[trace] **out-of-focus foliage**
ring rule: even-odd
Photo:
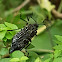
[[[0,51],[0,55],[3,55],[8,54],[8,49],[4,48],[3,47]]]
[[[50,12],[51,10],[55,8],[55,5],[52,5],[50,1],[48,0],[41,0],[40,3],[41,1],[40,5],[43,9],[44,8]]]
[[[9,1],[5,0],[0,0],[0,16],[2,16],[3,17],[5,13],[5,11],[11,10],[12,9],[16,7],[21,4],[24,0],[16,0],[18,1],[14,0],[7,0]]]

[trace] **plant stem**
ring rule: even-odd
[[[58,8],[58,12],[61,12],[62,8],[62,0],[61,0],[60,4]]]

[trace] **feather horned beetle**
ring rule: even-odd
[[[31,42],[31,39],[35,36],[37,32],[38,26],[37,22],[31,17],[35,22],[34,24],[28,24],[27,21],[22,18],[21,17],[20,15],[20,19],[21,19],[27,23],[27,25],[22,29],[20,30],[22,31],[20,31],[16,34],[15,35],[13,38],[11,46],[9,53],[11,53],[16,50],[20,50],[21,51],[25,46],[26,48],[31,44],[28,42]],[[29,21],[29,17],[27,17],[28,22]]]

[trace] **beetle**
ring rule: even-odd
[[[27,21],[22,18],[21,18],[21,14],[20,16],[20,19],[22,19],[22,20],[26,22],[26,26],[17,33],[15,34],[12,40],[11,49],[10,47],[9,53],[11,53],[17,50],[21,50],[20,51],[25,47],[25,49],[32,43],[28,43],[32,41],[30,40],[36,35],[38,27],[39,26],[35,20],[30,16],[35,22],[34,24],[28,24]],[[29,21],[29,17],[27,17],[28,22]]]

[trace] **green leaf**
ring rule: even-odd
[[[3,24],[0,24],[0,31],[4,30],[8,30],[10,29]]]
[[[61,54],[61,50],[55,50],[54,53],[54,57],[56,58]]]
[[[7,39],[6,36],[5,38],[4,36],[3,41],[5,41],[6,43]]]
[[[0,31],[6,30],[10,30],[10,28],[8,27],[4,27],[6,28],[0,28]]]
[[[29,59],[25,62],[34,62],[35,60],[35,58],[33,57],[29,57]]]
[[[52,48],[59,50],[62,50],[62,45],[58,45]]]
[[[34,62],[36,59],[37,58],[39,57],[36,53],[32,51],[28,51],[29,55],[29,60],[28,58],[27,62]]]
[[[14,51],[10,56],[13,58],[20,58],[25,55],[20,51]]]
[[[0,24],[0,31],[2,31],[6,26],[4,24]]]
[[[34,61],[37,62],[41,62],[41,59],[39,57]]]
[[[54,59],[54,61],[52,62],[62,62],[62,57],[61,57]]]
[[[0,51],[0,55],[3,55],[8,54],[8,49],[6,48],[2,48]]]
[[[16,31],[10,31],[11,35],[15,36],[14,35],[18,32]]]
[[[36,55],[36,53],[32,51],[28,51],[30,57],[34,57],[35,58],[39,57],[37,53]]]
[[[19,58],[13,58],[9,61],[13,62],[17,62],[20,61]]]
[[[28,57],[24,56],[23,55],[20,59],[20,61],[24,60],[25,61],[29,59]]]
[[[62,42],[58,41],[54,41],[57,43],[55,44],[59,44],[62,45]]]
[[[55,35],[55,36],[58,40],[62,42],[62,36],[58,35]]]
[[[13,37],[13,35],[9,32],[7,32],[5,37],[8,39],[12,39]]]
[[[44,61],[45,62],[50,62],[51,58],[49,58]]]
[[[54,55],[53,54],[49,54],[50,58],[53,58]]]
[[[0,40],[2,40],[4,38],[7,31],[0,31]]]
[[[0,28],[5,28],[6,26],[4,24],[0,24]]]
[[[7,27],[3,24],[0,24],[0,31],[5,30],[3,29]]]
[[[13,29],[18,29],[18,27],[14,24],[10,24],[12,23],[5,22],[5,25],[10,28]]]

